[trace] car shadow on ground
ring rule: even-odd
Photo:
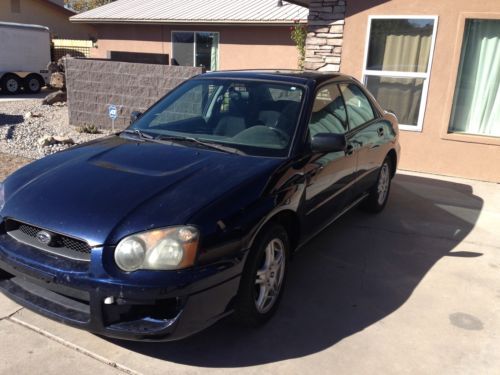
[[[111,341],[135,352],[172,362],[205,367],[237,367],[257,365],[310,355],[326,349],[347,337],[366,328],[387,316],[402,306],[435,263],[445,256],[464,257],[477,257],[483,254],[465,251],[453,252],[454,248],[469,234],[476,222],[483,206],[483,200],[473,195],[471,186],[409,175],[397,175],[394,181],[390,200],[384,212],[374,216],[355,210],[324,231],[296,254],[291,266],[284,298],[276,316],[265,326],[256,330],[242,328],[229,318],[198,334],[182,341],[166,343],[150,343]]]
[[[23,123],[24,119],[25,118],[21,115],[16,115],[4,114],[0,112],[0,126],[4,126],[17,125]]]

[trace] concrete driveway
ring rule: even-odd
[[[122,342],[103,338],[56,323],[21,308],[0,295],[0,373],[90,373],[95,370],[100,373],[189,374],[221,372],[247,374],[430,374],[498,374],[500,364],[500,185],[426,175],[404,173],[396,176],[387,208],[381,215],[373,216],[355,210],[327,229],[296,255],[291,266],[286,293],[277,316],[264,328],[257,330],[242,329],[228,318],[204,332],[184,341],[171,343],[144,343]]]

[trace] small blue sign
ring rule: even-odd
[[[108,113],[109,117],[113,120],[116,120],[118,117],[118,110],[116,106],[114,105],[110,105],[108,108]]]

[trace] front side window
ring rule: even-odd
[[[421,130],[423,122],[427,88],[428,86],[437,19],[436,17],[409,18],[399,17],[395,18],[385,17],[375,17],[370,19],[368,46],[364,72],[364,81],[367,87],[384,109],[392,111],[397,115],[401,128],[407,130]]]
[[[214,71],[218,69],[219,39],[219,33],[215,32],[186,32],[172,32],[172,42],[173,48],[172,52],[173,62],[178,65],[203,67],[208,71]]]
[[[450,131],[490,136],[500,136],[500,20],[468,19],[466,23],[459,69],[450,124]]]
[[[311,138],[320,133],[326,133],[343,134],[348,131],[346,110],[342,96],[337,85],[335,83],[321,88],[316,95],[309,125],[309,132]]]
[[[359,87],[353,84],[341,84],[340,88],[346,104],[350,130],[363,125],[371,121],[375,118],[375,114],[369,100]]]
[[[287,156],[296,131],[304,94],[304,89],[300,86],[282,83],[225,79],[193,79],[180,86],[152,107],[132,125],[131,129],[139,130],[159,140],[178,138],[193,142],[193,140],[231,147],[250,155],[280,157]],[[200,143],[186,144],[195,147],[201,147]]]

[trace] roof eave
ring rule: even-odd
[[[54,3],[49,0],[42,0],[42,2],[43,2],[54,9],[56,9],[56,10],[64,13],[67,15],[75,16],[77,13],[74,11],[70,9],[66,8]]]
[[[289,20],[174,20],[164,19],[166,20],[158,19],[153,20],[151,19],[97,19],[87,18],[89,19],[71,17],[70,21],[74,23],[108,24],[165,24],[188,25],[245,25],[247,26],[251,25],[270,26],[274,25],[283,26],[298,24],[303,24],[307,23],[307,19]]]
[[[310,0],[287,0],[288,2],[305,7],[309,8],[310,2]]]

